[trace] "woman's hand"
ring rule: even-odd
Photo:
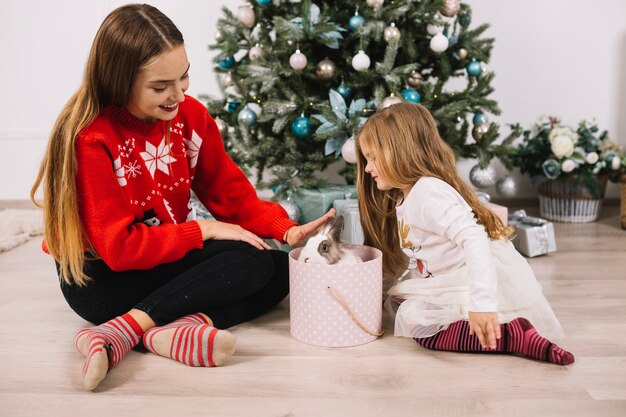
[[[476,335],[478,338],[483,348],[487,348],[496,349],[496,340],[501,338],[500,325],[497,317],[497,313],[493,312],[469,312],[469,317],[470,335]]]
[[[315,220],[300,226],[294,226],[288,229],[285,235],[284,240],[292,247],[302,246],[310,236],[314,235],[327,220],[333,218],[336,210],[332,207],[325,215]]]
[[[203,220],[196,220],[200,227],[203,240],[227,240],[244,241],[257,248],[262,250],[271,248],[265,241],[255,234],[244,229],[241,226],[217,221]]]

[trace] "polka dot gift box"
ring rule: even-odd
[[[289,255],[290,281],[290,324],[292,336],[299,341],[312,345],[326,347],[346,347],[364,344],[372,341],[382,334],[382,254],[378,249],[361,245],[347,245],[363,260],[362,264],[334,265],[305,263],[298,260],[302,248],[293,249]]]

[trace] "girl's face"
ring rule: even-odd
[[[189,64],[184,46],[181,45],[159,55],[146,67],[139,71],[133,85],[131,96],[126,108],[135,117],[146,122],[153,122],[157,120],[171,120],[177,115],[179,103],[185,100],[184,92],[189,88]]]
[[[361,144],[361,149],[365,158],[367,162],[365,169],[365,173],[371,175],[376,184],[378,189],[382,191],[389,190],[394,188],[390,186],[380,174],[376,166],[376,156],[372,150],[365,144]]]

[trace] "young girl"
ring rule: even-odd
[[[79,316],[99,326],[81,330],[74,340],[79,351],[86,356],[83,369],[85,387],[94,390],[105,376],[141,339],[149,351],[194,366],[219,366],[235,351],[235,336],[221,329],[255,318],[278,304],[288,294],[288,260],[285,252],[272,251],[261,237],[277,239],[295,246],[302,244],[332,213],[306,225],[297,226],[279,204],[261,201],[243,173],[226,154],[216,124],[202,104],[185,94],[189,84],[189,66],[181,33],[165,15],[149,5],[126,5],[111,12],[98,30],[88,59],[82,84],[66,105],[51,132],[48,148],[30,198],[41,185],[44,193],[45,235],[44,247],[55,259],[65,300]],[[192,189],[218,221],[194,220],[189,204]]]
[[[358,169],[357,187],[366,244],[380,249],[383,253],[385,273],[400,277],[388,292],[387,307],[395,312],[395,335],[414,337],[418,344],[429,349],[470,352],[493,351],[511,353],[563,365],[574,362],[574,356],[540,335],[561,336],[562,330],[529,265],[507,239],[510,232],[497,216],[484,207],[470,187],[463,181],[456,170],[454,153],[438,134],[435,122],[425,107],[410,103],[400,103],[380,111],[369,118],[357,137]]]

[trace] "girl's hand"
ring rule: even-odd
[[[497,317],[497,313],[493,312],[469,312],[469,317],[470,335],[476,335],[478,338],[483,348],[487,348],[496,349],[496,340],[501,338],[500,325]]]
[[[331,208],[325,215],[311,222],[310,222],[303,225],[290,227],[285,234],[284,240],[292,247],[302,246],[310,236],[314,235],[327,220],[332,218],[335,213],[335,209]]]
[[[244,241],[257,248],[262,250],[271,248],[265,241],[255,234],[244,229],[241,226],[217,221],[203,220],[196,220],[200,227],[203,240],[227,240]]]

